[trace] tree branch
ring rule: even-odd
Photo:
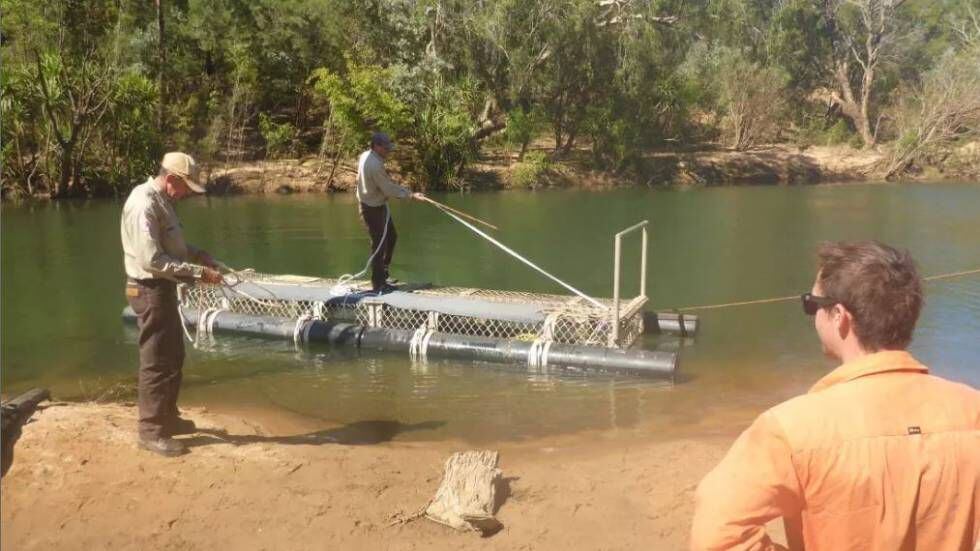
[[[35,49],[34,53],[38,72],[38,78],[44,100],[44,110],[47,114],[52,125],[54,137],[62,147],[66,147],[68,143],[61,134],[59,127],[51,106],[51,96],[47,85],[45,73],[39,52]]]

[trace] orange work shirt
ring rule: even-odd
[[[702,481],[697,490],[691,547],[696,550],[719,549],[760,550],[781,549],[769,539],[763,525],[774,518],[784,517],[789,549],[826,550],[973,550],[980,530],[980,393],[972,387],[929,375],[928,369],[905,351],[886,351],[865,356],[842,365],[820,380],[809,392],[778,405],[763,413],[737,440],[722,461]]]

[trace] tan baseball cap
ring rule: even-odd
[[[191,190],[197,193],[205,193],[205,188],[198,183],[199,167],[191,156],[181,152],[170,152],[165,154],[161,163],[162,168],[183,178]]]

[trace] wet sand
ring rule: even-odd
[[[458,441],[400,442],[396,435],[411,428],[389,420],[327,428],[306,418],[240,416],[193,408],[184,412],[202,428],[200,434],[183,437],[191,452],[177,459],[165,459],[136,448],[134,406],[89,404],[52,404],[36,414],[16,446],[15,463],[2,482],[2,547],[6,549],[429,549],[686,549],[696,483],[722,456],[736,434],[640,441],[607,432],[592,432],[486,446],[500,452],[506,498],[497,514],[504,530],[488,538],[461,533],[422,518],[402,525],[392,521],[422,509],[439,485],[444,461],[451,453],[473,447]]]

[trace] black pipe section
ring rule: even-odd
[[[590,370],[596,370],[672,379],[677,368],[677,354],[663,351],[625,350],[553,343],[548,349],[547,362],[549,366]],[[427,343],[427,355],[472,361],[527,364],[532,342],[487,337],[433,333]],[[304,332],[306,341],[392,352],[407,352],[410,348],[415,331],[387,328],[372,328],[344,322],[311,320]],[[213,320],[213,331],[293,340],[297,322],[291,319],[249,315],[230,312],[220,312]],[[185,323],[196,327],[199,313],[194,310],[184,310]],[[128,306],[123,312],[124,321],[135,322],[135,315]]]
[[[689,314],[677,312],[661,312],[643,311],[645,332],[675,334],[684,337],[693,336],[697,333],[699,326],[699,320],[697,314]]]

